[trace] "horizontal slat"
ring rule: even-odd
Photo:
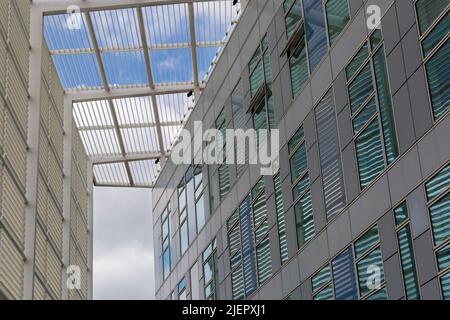
[[[20,245],[24,245],[25,214],[25,204],[22,196],[20,192],[14,183],[12,178],[6,170],[7,169],[3,168],[3,175],[2,180],[3,184],[2,189],[2,201],[1,214],[2,220],[6,221],[9,226],[14,234],[20,242]]]
[[[13,299],[21,299],[23,290],[23,272],[24,262],[20,253],[9,238],[4,230],[0,228],[0,287],[4,287],[11,294]]]

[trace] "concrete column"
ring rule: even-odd
[[[33,297],[35,248],[36,228],[37,190],[38,168],[39,123],[40,117],[41,86],[42,52],[43,26],[43,13],[33,1],[31,7],[31,22],[29,69],[29,95],[30,93],[28,108],[28,145],[29,149],[27,155],[27,177],[26,192],[27,204],[25,212],[25,257],[26,259],[24,269],[24,289],[23,300],[31,300]]]

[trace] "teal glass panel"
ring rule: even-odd
[[[294,201],[300,196],[309,188],[310,184],[309,177],[307,173],[293,188],[293,193]]]
[[[428,55],[449,32],[450,18],[450,13],[449,11],[441,21],[433,29],[422,42],[422,46],[424,58],[425,57],[429,56]]]
[[[380,271],[381,275],[380,283],[384,283],[384,271],[382,257],[380,248],[378,248],[372,252],[367,256],[361,260],[357,263],[358,277],[359,281],[360,295],[364,296],[368,293],[373,290],[371,286],[375,284],[370,280],[375,279],[373,271],[370,269],[374,266],[378,267]]]
[[[363,64],[369,56],[369,52],[367,44],[367,42],[359,51],[347,67],[346,70],[347,80],[350,80],[357,71]]]
[[[375,179],[384,169],[384,163],[383,150],[378,123],[378,119],[375,119],[361,134],[356,140],[356,148],[360,182],[361,188],[363,189]]]
[[[439,271],[443,271],[447,269],[450,265],[450,244],[447,244],[444,248],[440,249],[437,253],[437,256]]]
[[[271,277],[272,273],[272,267],[270,251],[270,246],[269,239],[268,237],[260,243],[257,247],[257,257],[258,271],[258,275],[259,285],[261,286],[265,281]]]
[[[363,104],[371,95],[374,91],[372,77],[372,73],[371,68],[369,63],[356,78],[352,82],[349,87],[349,94],[351,106],[352,114],[355,114]]]
[[[307,161],[306,148],[305,144],[302,144],[300,148],[293,155],[290,160],[291,170],[292,183],[294,183],[306,172],[307,168]]]
[[[373,98],[360,112],[354,119],[353,122],[353,126],[354,134],[357,135],[361,129],[365,126],[370,119],[377,111],[377,106],[375,98]]]
[[[297,97],[309,77],[307,59],[305,41],[304,36],[299,42],[296,48],[291,56],[289,60],[290,65],[290,69],[292,90],[293,96]]]
[[[297,229],[298,247],[300,248],[310,239],[314,236],[315,232],[311,194],[309,191],[304,196],[295,206],[295,213]]]
[[[442,295],[444,300],[450,300],[450,272],[448,272],[448,273],[442,276],[440,281],[441,283]]]
[[[393,114],[391,97],[384,53],[384,49],[382,46],[374,56],[373,60],[377,89],[381,119],[383,130],[383,134],[387,160],[388,164],[393,163],[398,156],[398,145],[396,135],[395,123]]]
[[[370,40],[371,48],[372,50],[376,48],[383,39],[382,32],[380,29],[378,29],[371,35]]]
[[[355,243],[355,250],[356,258],[358,258],[363,255],[371,248],[380,242],[378,230],[378,228],[376,224],[372,229],[367,232],[360,238]]]
[[[386,288],[383,288],[381,289],[367,298],[366,300],[370,301],[377,300],[387,300],[388,298],[387,292]]]
[[[265,187],[264,183],[264,179],[260,179],[257,183],[252,189],[252,197],[253,201],[263,190],[264,192]]]
[[[342,32],[345,27],[350,19],[349,12],[348,0],[329,0],[326,4],[326,11],[328,30],[330,45],[331,47],[335,42],[336,40]]]
[[[266,196],[263,194],[257,198],[253,205],[253,216],[254,226],[257,227],[265,220],[267,219]]]
[[[240,248],[240,231],[238,226],[234,228],[233,228],[229,234],[229,244],[230,256],[233,256]]]
[[[277,217],[278,229],[279,240],[280,250],[281,262],[282,264],[288,260],[288,251],[287,242],[286,227],[284,207],[282,189],[282,184],[281,180],[280,175],[276,175],[274,179],[275,191],[275,197]]]
[[[430,207],[431,220],[435,244],[438,245],[442,243],[447,240],[450,236],[450,192]]]
[[[318,301],[333,300],[334,298],[333,293],[333,289],[331,284],[325,288],[321,291],[315,295],[313,299]]]
[[[395,219],[396,225],[397,226],[401,225],[404,221],[408,219],[407,205],[405,201],[403,204],[402,204],[394,210]]]
[[[449,0],[418,0],[416,3],[417,14],[419,22],[419,27],[421,34],[425,32],[433,23],[438,16],[440,15],[450,2]]]
[[[415,263],[413,248],[410,229],[408,224],[398,232],[398,239],[400,254],[401,262],[403,273],[404,286],[405,286],[406,299],[411,300],[416,300],[420,298]]]
[[[233,300],[240,300],[244,298],[244,276],[242,266],[232,272],[231,276],[232,284],[232,288]]]
[[[426,184],[425,188],[426,186],[427,199],[429,202],[431,201],[440,195],[446,190],[450,187],[450,164],[448,164]]]
[[[219,181],[220,197],[222,201],[225,198],[228,193],[230,189],[230,178],[229,169],[227,164],[224,164],[219,166],[218,170],[219,176]]]
[[[263,82],[264,79],[263,66],[262,60],[260,60],[255,68],[253,72],[250,76],[250,83],[251,93],[253,97],[257,92]]]
[[[290,140],[289,143],[288,148],[289,146],[289,153],[292,154],[292,153],[299,144],[303,141],[304,137],[304,132],[303,127],[300,127],[299,129]]]
[[[286,24],[287,37],[290,38],[293,34],[296,28],[298,23],[301,19],[302,17],[301,0],[296,0],[292,7],[290,6],[295,1],[291,0],[285,2],[285,6],[284,6],[286,14],[285,18]]]
[[[323,286],[327,283],[331,281],[331,270],[328,264],[323,269],[316,274],[311,280],[312,282],[312,287],[313,293],[320,289]]]

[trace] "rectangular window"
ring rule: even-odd
[[[240,225],[241,233],[242,255],[243,265],[245,284],[245,296],[249,296],[256,290],[257,286],[257,265],[255,251],[254,233],[252,217],[251,197],[250,195],[245,198],[244,202],[240,206]]]
[[[310,71],[312,74],[322,60],[328,50],[327,37],[325,27],[325,18],[323,5],[322,1],[312,0],[303,0],[303,5],[305,21],[305,31],[307,43]]]
[[[218,275],[218,271],[217,264],[218,264],[217,257],[217,243],[215,239],[214,239],[211,244],[207,247],[202,256],[203,260],[203,270],[204,282],[205,300],[215,300],[219,299]]]
[[[279,174],[277,174],[274,179],[275,193],[276,210],[277,218],[278,230],[281,261],[282,264],[286,262],[288,258],[287,237],[286,232],[285,213],[284,208],[284,202],[282,191],[282,184],[281,179]]]
[[[208,166],[208,186],[209,198],[210,212],[211,216],[214,212],[216,208],[217,203],[215,197],[216,184],[216,180],[217,176],[213,173],[213,166],[209,165]]]
[[[268,49],[268,39],[266,34],[260,43],[248,65],[250,76],[250,85],[252,98],[251,105],[251,110],[253,114],[253,122],[255,130],[266,129],[268,130],[276,126],[274,112],[272,85],[270,62],[270,53]]]
[[[262,178],[255,186],[252,190],[252,201],[253,221],[255,233],[256,255],[257,259],[258,281],[260,287],[272,274],[272,269],[268,228],[267,215],[266,199],[264,187],[264,178]]]
[[[330,46],[332,46],[335,42],[347,24],[350,19],[349,12],[348,0],[328,0],[325,5],[326,9],[327,23],[328,27],[328,31]]]
[[[397,236],[402,270],[405,293],[405,298],[408,300],[416,300],[420,299],[419,288],[417,278],[413,247],[410,228],[407,206],[406,201],[394,210]]]
[[[239,300],[245,298],[244,283],[243,268],[241,250],[241,240],[240,223],[239,210],[237,210],[229,219],[227,223],[228,239],[230,258],[231,277],[232,285],[232,292],[234,300]]]
[[[320,158],[323,186],[325,201],[327,218],[330,219],[336,214],[340,212],[345,205],[346,201],[340,151],[336,117],[332,91],[329,91],[315,110],[317,127]]]
[[[234,129],[239,129],[246,130],[246,111],[244,107],[244,102],[242,82],[240,78],[231,96],[231,100],[233,117],[233,125]],[[245,170],[246,166],[245,164],[248,163],[248,149],[246,148],[245,153],[241,154],[237,153],[237,145],[236,143],[235,148],[237,167],[237,177],[240,177]]]
[[[312,277],[312,290],[313,300],[333,300],[334,298],[331,273],[330,266],[327,264],[324,268],[320,270],[317,274]]]
[[[307,163],[306,144],[304,138],[304,131],[302,126],[291,139],[289,143],[290,162],[292,185],[295,207],[295,214],[298,244],[298,248],[300,248],[310,239],[314,236],[315,232],[312,203],[308,173]]]
[[[438,0],[434,1],[418,0],[416,3],[416,9],[421,37],[423,56],[426,62],[425,66],[426,70],[433,114],[436,120],[443,116],[450,108],[450,89],[448,85],[450,76],[450,67],[448,63],[450,49],[448,27],[450,21],[449,12],[449,0]]]
[[[431,217],[431,223],[433,234],[435,252],[438,260],[439,274],[443,299],[450,299],[450,277],[449,260],[450,226],[450,162],[425,184],[427,199],[428,203],[427,204],[428,210]]]
[[[383,289],[384,285],[384,269],[380,245],[380,240],[377,226],[375,226],[358,239],[354,244],[355,253],[360,297],[363,299],[367,299],[378,291]],[[376,299],[383,299],[382,294]]]
[[[228,164],[226,164],[226,139],[225,140],[226,134],[226,130],[227,128],[225,111],[223,108],[215,123],[217,131],[218,129],[222,133],[223,141],[223,163],[219,165],[218,171],[219,179],[220,200],[222,201],[226,196],[230,190],[231,185],[230,184],[230,176]]]
[[[309,76],[308,67],[305,38],[303,36],[299,41],[291,56],[289,58],[290,69],[292,90],[293,96],[296,97],[300,94],[301,90],[308,79]]]
[[[352,249],[351,247],[350,247],[340,254],[331,262],[332,270],[334,293],[336,300],[358,300],[358,293],[356,285],[356,279]]]
[[[179,282],[178,287],[178,299],[183,301],[187,300],[186,289],[186,285],[185,278],[184,278]]]
[[[287,35],[288,39],[294,34],[299,22],[301,21],[302,17],[302,13],[301,0],[285,0],[284,3],[285,20],[286,26]]]
[[[363,189],[384,171],[386,167],[395,161],[398,156],[398,146],[389,85],[386,66],[385,55],[380,33],[374,32],[368,41],[355,56],[346,69],[354,135],[361,189]],[[374,42],[378,45],[373,46]]]
[[[171,261],[170,228],[170,204],[164,210],[161,217],[162,221],[162,250],[163,254],[162,258],[163,266],[163,280],[166,280],[171,270]]]
[[[206,220],[205,211],[204,199],[203,182],[203,174],[201,166],[196,166],[194,170],[194,176],[195,200],[196,222],[197,234],[202,229],[205,224]]]

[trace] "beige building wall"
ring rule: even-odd
[[[26,260],[25,249],[25,238],[34,239],[34,264],[31,268],[33,274],[31,282],[32,299],[89,299],[91,290],[91,263],[92,251],[90,225],[92,200],[89,161],[75,126],[72,122],[70,139],[65,139],[65,133],[64,91],[44,40],[42,42],[42,68],[40,86],[39,134],[37,169],[37,184],[35,198],[32,202],[36,204],[36,222],[31,235],[26,233],[26,221],[27,193],[27,157],[28,151],[27,140],[28,134],[29,104],[30,13],[31,0],[0,0],[0,160],[1,164],[0,177],[0,299],[24,299],[26,289],[25,264],[33,260]],[[67,290],[66,279],[66,270],[71,264],[80,268],[81,290]],[[64,157],[65,143],[71,144],[66,150],[71,150],[71,168],[64,168]],[[70,207],[64,212],[65,197],[70,197]],[[70,188],[70,192],[64,192],[65,188]],[[64,229],[66,223],[69,227]]]

